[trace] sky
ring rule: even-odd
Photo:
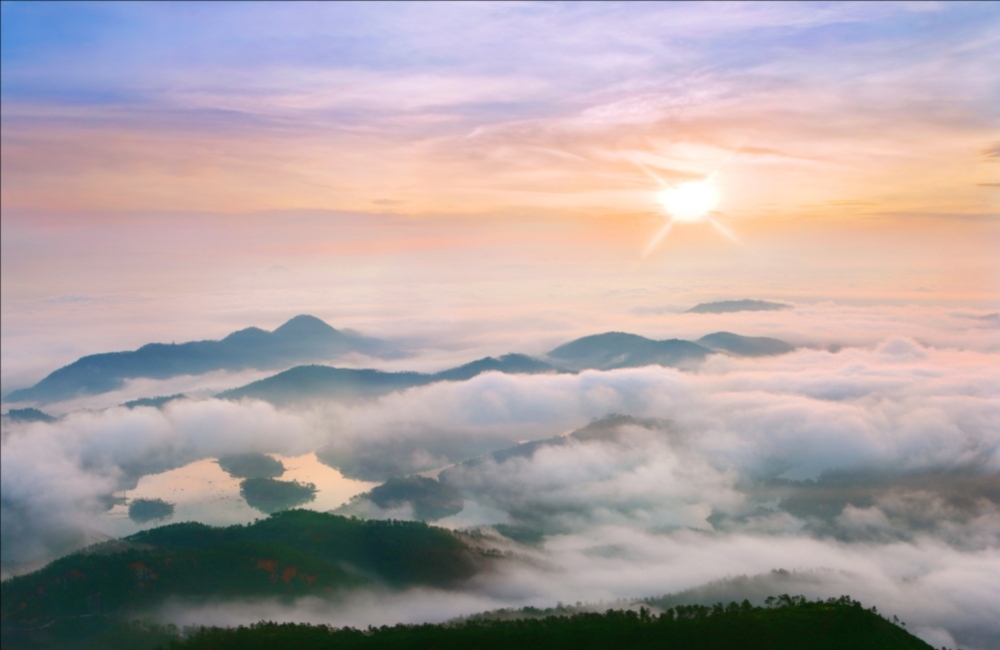
[[[120,390],[44,406],[57,422],[5,423],[1,440],[4,578],[133,524],[103,520],[102,499],[135,479],[128,468],[151,465],[168,471],[139,478],[143,494],[222,455],[253,452],[323,461],[325,451],[369,470],[336,479],[358,493],[394,473],[428,472],[521,442],[560,436],[614,412],[642,419],[608,439],[566,443],[504,467],[487,464],[447,474],[471,505],[446,526],[543,521],[549,539],[501,572],[461,593],[368,594],[334,610],[325,602],[232,604],[175,610],[167,618],[184,623],[252,622],[261,618],[369,623],[439,620],[488,608],[663,595],[749,575],[768,588],[825,597],[848,593],[903,616],[934,646],[996,647],[1000,616],[1000,409],[1000,4],[988,2],[804,3],[0,3],[0,379],[4,396],[87,354],[223,336],[249,326],[273,329],[299,313],[390,341],[409,355],[396,359],[344,358],[337,365],[431,372],[511,351],[538,356],[576,337],[608,331],[693,340],[717,330],[780,338],[798,348],[777,358],[710,357],[696,369],[653,367],[532,376],[493,374],[410,389],[363,403],[272,404],[214,399],[214,394],[272,374],[272,369],[129,381]],[[852,477],[872,498],[829,516],[802,485],[798,511],[761,487],[768,480],[821,480],[825,471]],[[740,299],[782,301],[785,311],[689,314],[698,302]],[[667,198],[688,187],[713,196],[687,221]],[[189,395],[160,409],[119,407],[125,400],[176,393]],[[791,570],[791,587],[769,572]]]
[[[24,385],[84,353],[133,347],[148,341],[215,337],[250,324],[271,328],[298,312],[313,313],[341,326],[387,334],[453,337],[522,309],[557,333],[570,321],[603,325],[599,314],[733,297],[958,304],[992,311],[998,305],[1000,181],[1000,11],[995,3],[747,3],[711,10],[699,4],[544,3],[302,4],[2,3],[2,307],[5,386]],[[658,197],[663,188],[712,176],[720,195],[714,217],[738,242],[705,223],[681,224],[647,255],[643,253],[668,218]]]

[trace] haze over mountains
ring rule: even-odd
[[[712,351],[696,343],[675,339],[656,341],[637,335],[618,332],[610,332],[603,334],[584,337],[558,347],[548,353],[548,356],[571,368],[579,370],[588,369],[606,370],[647,365],[676,366],[700,361]]]
[[[0,650],[491,650],[843,650],[999,650],[1000,636],[1000,222],[995,198],[1000,164],[1000,2],[742,3],[426,2],[80,3],[0,2],[0,222]]]
[[[728,576],[755,575],[783,567],[814,571],[788,588],[771,582],[757,590],[734,583],[732,599],[792,593],[824,598],[845,593],[964,639],[962,647],[985,650],[996,637],[993,610],[956,617],[955,609],[925,613],[922,603],[989,602],[992,587],[954,589],[968,580],[954,566],[991,577],[997,511],[995,365],[989,352],[956,351],[897,336],[871,346],[793,348],[779,339],[721,332],[660,340],[622,332],[606,332],[570,341],[534,356],[509,354],[418,372],[299,365],[221,395],[186,398],[170,383],[145,382],[163,393],[104,409],[54,407],[51,423],[42,412],[14,408],[4,420],[3,563],[5,577],[23,573],[109,536],[124,539],[165,521],[247,526],[266,513],[294,507],[382,521],[421,520],[489,542],[500,553],[495,568],[436,592],[418,581],[385,593],[380,569],[350,562],[361,574],[338,574],[340,557],[319,558],[308,548],[249,532],[188,527],[194,538],[204,533],[225,547],[165,545],[162,531],[141,540],[153,548],[127,548],[113,557],[78,554],[24,582],[23,594],[36,593],[41,578],[52,595],[64,587],[68,617],[87,608],[96,569],[119,575],[118,583],[176,625],[267,620],[312,620],[364,625],[407,620],[406,607],[432,608],[438,620],[491,608],[535,606],[685,590]],[[233,567],[229,573],[184,572],[187,561],[207,562],[215,556]],[[799,340],[814,340],[788,326],[799,314],[776,317],[776,328]],[[882,559],[902,552],[913,558],[904,570]],[[907,419],[912,404],[933,408],[932,416]],[[416,355],[389,368],[428,368]],[[26,606],[43,613],[53,602],[35,596]],[[957,646],[934,630],[920,634],[940,645]],[[108,599],[109,620],[131,620]],[[323,587],[355,595],[330,602]],[[189,601],[182,609],[169,609],[172,595]],[[744,318],[719,318],[737,332]],[[950,373],[955,357],[974,366]],[[957,385],[955,398],[929,400]],[[884,596],[906,592],[912,605]],[[265,599],[250,609],[241,596]],[[385,618],[367,619],[368,608]]]
[[[581,338],[551,350],[543,360],[520,354],[507,354],[498,358],[486,357],[458,367],[432,374],[409,372],[386,372],[369,369],[349,369],[314,365],[296,367],[273,376],[218,394],[219,398],[230,399],[254,398],[278,404],[315,399],[344,399],[374,397],[395,391],[442,381],[465,381],[486,372],[513,374],[571,373],[586,370],[609,370],[656,365],[683,368],[693,367],[714,352],[723,352],[740,356],[758,356],[782,354],[795,350],[793,346],[781,340],[762,337],[746,337],[721,331],[702,338],[697,343],[676,339],[658,341],[629,333],[611,332]]]
[[[474,578],[518,560],[495,547],[510,548],[512,540],[489,530],[458,533],[414,522],[362,520],[300,510],[279,513],[248,526],[217,528],[191,522],[162,526],[66,556],[41,571],[2,582],[2,640],[4,647],[31,649],[172,647],[183,638],[177,628],[133,620],[168,603],[196,608],[208,599],[270,599],[291,603],[298,598],[335,607],[336,598],[369,597],[376,589],[384,595],[405,594],[406,588],[458,592]],[[751,601],[710,609],[692,592],[657,598],[631,598],[613,604],[626,610],[594,615],[595,604],[489,611],[449,625],[370,629],[367,634],[344,629],[335,642],[328,627],[280,626],[241,628],[239,640],[223,630],[203,630],[194,637],[195,647],[220,647],[220,639],[230,641],[225,647],[354,647],[358,640],[373,648],[464,647],[510,647],[513,632],[520,632],[517,644],[524,647],[613,647],[627,639],[629,647],[661,647],[667,633],[670,647],[785,648],[793,641],[821,649],[838,647],[920,649],[931,647],[847,597],[809,604],[805,597],[768,597],[765,607],[754,608]],[[398,638],[382,643],[372,637],[378,632]],[[698,636],[677,631],[677,626],[699,631]],[[580,628],[573,634],[557,631],[568,627]],[[548,615],[543,625],[531,624]],[[641,644],[635,633],[645,631]]]
[[[295,596],[327,596],[334,589],[345,591],[367,586],[397,589],[419,585],[443,588],[458,584],[486,568],[491,559],[467,545],[468,540],[449,531],[414,522],[363,521],[314,512],[298,510],[279,513],[251,525],[216,528],[192,522],[167,525],[66,556],[48,565],[45,569],[0,583],[5,647],[11,628],[33,628],[60,620],[89,615],[128,620],[172,598]]]
[[[794,350],[794,346],[784,341],[768,337],[746,337],[727,332],[717,332],[698,339],[697,343],[718,352],[722,351],[739,356],[765,356],[785,354]]]
[[[487,357],[437,373],[397,372],[312,365],[295,366],[269,378],[223,392],[218,397],[233,399],[252,397],[280,403],[317,398],[345,398],[370,397],[439,381],[464,381],[485,372],[529,374],[627,368],[657,365],[685,368],[693,367],[714,351],[743,356],[775,355],[792,351],[795,347],[777,339],[716,332],[693,342],[679,339],[657,340],[622,332],[610,332],[581,338],[554,348],[542,360],[521,354]],[[138,378],[165,379],[181,375],[196,375],[218,370],[266,369],[331,359],[353,352],[381,358],[397,358],[405,354],[386,341],[337,330],[314,316],[298,315],[272,332],[253,327],[235,332],[220,341],[200,341],[177,344],[148,344],[134,351],[89,355],[55,371],[32,387],[15,390],[5,396],[6,401],[45,404],[85,395],[101,394],[121,388],[126,380]],[[179,395],[159,398],[145,398],[126,402],[126,406],[159,406]]]
[[[4,397],[10,401],[56,402],[82,395],[94,395],[119,389],[128,379],[141,378],[164,379],[181,375],[196,375],[218,370],[270,369],[310,361],[330,359],[354,352],[379,357],[395,357],[400,353],[383,341],[335,329],[319,319],[300,314],[271,332],[253,326],[234,332],[221,340],[208,340],[174,344],[151,343],[133,351],[105,353],[86,356],[53,372],[32,387],[16,390]]]
[[[14,422],[54,422],[56,418],[38,409],[29,407],[20,409],[11,409],[7,412],[3,414],[3,417]]]
[[[374,397],[394,391],[441,381],[465,381],[482,373],[491,371],[513,374],[534,374],[560,371],[551,365],[524,355],[510,354],[499,358],[487,357],[459,367],[432,374],[412,372],[386,372],[370,369],[352,369],[313,365],[295,367],[271,377],[251,383],[245,386],[220,393],[218,397],[225,399],[255,398],[278,404],[321,398],[344,399]]]

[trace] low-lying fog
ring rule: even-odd
[[[438,621],[491,608],[649,597],[698,588],[689,598],[760,598],[773,592],[825,597],[848,594],[901,619],[930,643],[985,649],[1000,643],[1000,348],[993,322],[940,312],[909,327],[895,310],[857,309],[838,322],[845,347],[830,352],[831,328],[792,312],[767,314],[776,331],[763,331],[761,315],[747,332],[729,315],[726,328],[744,334],[780,336],[806,347],[777,357],[741,358],[714,355],[694,372],[661,367],[537,375],[484,374],[463,382],[436,383],[357,403],[319,403],[281,408],[259,401],[230,402],[207,397],[170,401],[161,408],[73,409],[54,423],[5,423],[2,444],[2,559],[5,578],[94,541],[170,521],[232,524],[266,516],[241,497],[241,478],[225,472],[214,459],[240,454],[269,454],[285,467],[280,480],[315,485],[315,495],[302,507],[332,511],[389,478],[424,473],[460,492],[464,509],[435,523],[457,529],[503,524],[528,528],[542,536],[538,544],[520,544],[482,528],[493,544],[513,556],[459,592],[355,593],[342,601],[306,599],[289,606],[270,602],[220,602],[192,609],[174,601],[160,614],[179,623],[245,623],[267,618],[361,625],[411,621]],[[121,498],[162,500],[175,506],[170,518],[136,524]],[[520,443],[563,436],[596,420],[607,429],[538,445],[529,453],[482,456]],[[366,516],[406,517],[412,509],[368,504]]]

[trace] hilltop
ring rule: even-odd
[[[421,585],[442,588],[457,586],[480,571],[490,560],[449,531],[418,522],[366,521],[304,510],[281,512],[252,524],[218,528],[195,523],[180,523],[154,528],[61,558],[38,571],[0,582],[0,620],[3,626],[3,648],[12,647],[36,630],[81,617],[98,616],[120,624],[173,598],[185,599],[268,597],[287,599],[309,595],[322,597],[337,591],[372,585],[392,589]]]
[[[33,386],[13,391],[4,398],[9,401],[49,403],[84,395],[101,394],[121,388],[127,379],[140,378],[164,379],[181,375],[196,375],[219,370],[270,369],[308,361],[328,359],[354,352],[375,356],[399,355],[384,341],[338,330],[319,319],[308,315],[298,315],[271,332],[254,327],[233,332],[221,340],[206,340],[175,344],[150,343],[136,350],[89,355],[56,370]]]
[[[646,608],[537,618],[516,618],[509,620],[475,620],[443,625],[399,625],[363,631],[296,624],[259,623],[251,627],[202,629],[188,640],[170,645],[177,650],[253,650],[271,648],[301,650],[325,648],[352,649],[403,649],[433,648],[440,650],[475,648],[481,650],[517,648],[546,650],[627,648],[631,650],[657,649],[682,650],[873,650],[932,650],[931,646],[849,597],[812,602],[800,597],[771,598],[768,607],[753,607],[749,602],[698,606],[680,606],[655,614]]]

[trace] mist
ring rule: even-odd
[[[189,604],[175,599],[156,614],[179,625],[239,625],[266,619],[359,627],[399,623],[440,622],[489,610],[530,606],[544,608],[564,604],[590,610],[638,606],[637,599],[676,594],[671,598],[653,600],[663,608],[678,604],[727,602],[746,598],[759,605],[770,595],[786,593],[822,598],[847,594],[906,622],[908,629],[930,643],[984,650],[994,646],[1000,635],[997,624],[1000,571],[1000,557],[995,549],[968,554],[931,541],[881,546],[862,544],[850,545],[795,536],[719,535],[689,530],[670,533],[649,533],[621,527],[601,527],[584,534],[552,537],[542,548],[521,548],[499,573],[483,576],[459,592],[417,589],[400,592],[369,591],[325,599],[307,598],[290,603],[262,600]]]
[[[204,459],[244,454],[316,455],[349,478],[378,482],[423,471],[462,496],[463,510],[436,522],[449,528],[479,531],[470,541],[506,553],[497,567],[455,592],[373,592],[332,601],[222,602],[194,608],[174,601],[157,615],[178,623],[233,624],[269,618],[355,625],[445,620],[487,609],[654,597],[704,588],[716,598],[763,598],[775,589],[818,597],[850,595],[905,620],[913,631],[933,643],[984,649],[1000,637],[1000,554],[1000,376],[990,328],[959,330],[945,313],[936,345],[898,334],[861,347],[805,347],[781,356],[748,359],[714,354],[694,370],[651,367],[570,374],[514,375],[487,373],[463,382],[441,382],[352,403],[322,402],[279,408],[263,402],[191,397],[152,407],[71,410],[55,422],[5,423],[2,441],[2,553],[5,578],[109,535],[100,520],[114,493],[133,489],[142,478]],[[376,518],[415,518],[414,508],[404,503],[382,508],[360,496],[353,512]],[[524,545],[495,532],[495,523],[536,531],[540,542]],[[797,577],[781,582],[771,572],[780,569]],[[798,323],[794,311],[775,317]]]
[[[156,610],[139,612],[132,596],[100,609],[114,626],[133,613],[183,625],[235,625],[268,619],[358,626],[446,621],[495,609],[653,607],[800,594],[813,598],[850,596],[900,619],[935,647],[1000,648],[1000,211],[997,203],[1000,4],[992,3],[739,3],[722,10],[696,3],[524,3],[60,4],[2,2],[3,144],[0,264],[0,577],[4,581],[4,632],[56,634],[35,615],[60,620],[47,591],[24,587],[22,601],[5,595],[60,571],[68,554],[116,552],[143,538],[163,552],[157,593],[125,566],[119,580]],[[243,557],[209,577],[203,562],[184,574],[165,540],[176,533],[266,541],[304,530],[285,558]],[[419,552],[385,553],[416,568],[405,582],[371,559],[387,548],[363,531],[440,548],[440,563]],[[78,614],[96,612],[86,597],[108,591],[111,574],[80,570]],[[285,595],[285,599],[226,599],[217,593]],[[430,579],[468,561],[452,582]],[[189,523],[242,528],[216,534]],[[252,577],[234,592],[233,570]]]

